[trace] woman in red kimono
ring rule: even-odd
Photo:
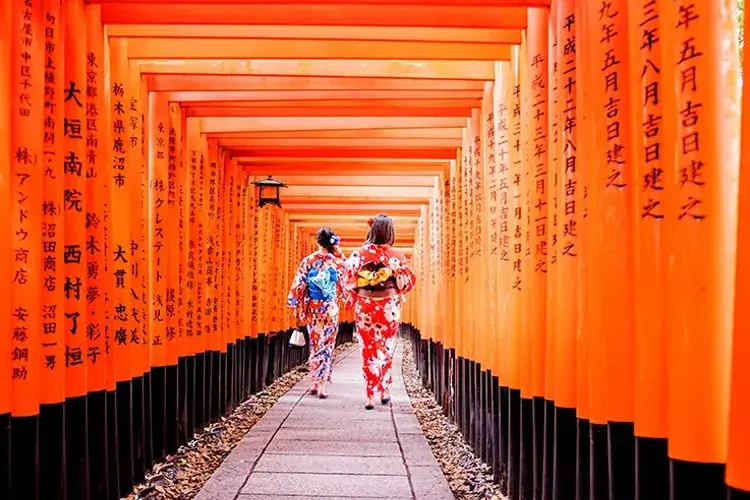
[[[330,228],[320,228],[317,234],[319,249],[302,260],[295,275],[288,298],[288,306],[296,309],[297,316],[303,324],[307,325],[310,342],[310,354],[308,365],[313,384],[310,390],[311,395],[319,394],[320,398],[326,398],[328,393],[325,387],[331,382],[333,359],[333,352],[339,327],[339,308],[338,301],[341,290],[341,281],[344,265],[344,255],[338,246],[339,239]]]
[[[363,371],[366,384],[367,410],[372,410],[374,406],[373,399],[376,392],[380,392],[382,405],[388,404],[390,400],[389,386],[392,382],[391,368],[396,336],[400,328],[401,306],[404,300],[404,295],[412,289],[415,283],[414,273],[401,253],[391,248],[395,240],[395,232],[392,219],[386,215],[381,214],[369,221],[370,227],[365,244],[351,255],[346,264],[344,275],[344,288],[352,294],[347,300],[354,300],[356,319],[356,329],[359,340],[363,363]]]

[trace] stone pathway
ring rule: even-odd
[[[329,399],[323,400],[306,394],[310,379],[305,379],[282,398],[248,433],[226,459],[194,499],[199,500],[294,500],[319,499],[386,498],[422,500],[446,500],[454,498],[421,430],[406,392],[401,374],[402,350],[400,345],[394,359],[393,373],[392,402],[389,406],[377,405],[374,411],[364,410],[364,383],[361,373],[361,360],[358,349],[353,348],[339,357],[335,365]]]

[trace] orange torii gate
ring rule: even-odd
[[[153,464],[264,385],[304,360],[285,345],[295,321],[283,303],[298,260],[314,249],[314,233],[322,224],[334,227],[347,254],[361,243],[368,218],[382,211],[395,217],[398,247],[411,258],[420,284],[404,312],[423,378],[513,499],[694,498],[750,498],[750,414],[745,321],[748,181],[740,176],[740,72],[734,3],[661,0],[293,0],[258,2],[234,0],[8,0],[0,13],[0,96],[0,152],[0,199],[5,200],[0,247],[7,293],[0,322],[0,498],[98,499],[125,496]],[[252,180],[271,175],[289,184],[281,208],[258,208]]]

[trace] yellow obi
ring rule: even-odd
[[[358,273],[357,286],[359,288],[370,286],[375,286],[385,282],[392,277],[392,271],[388,268],[384,267],[375,272],[363,270]]]

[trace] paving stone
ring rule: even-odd
[[[455,498],[440,468],[437,465],[433,466],[425,466],[409,467],[409,470],[416,500],[454,500]]]
[[[393,424],[390,414],[386,414],[388,418],[371,418],[359,420],[344,418],[339,414],[338,419],[322,419],[312,415],[309,419],[290,419],[283,423],[282,429],[328,429],[338,431],[344,431],[349,430],[359,432],[393,433],[395,437]]]
[[[327,495],[323,496],[296,495],[292,496],[288,495],[275,495],[253,494],[240,494],[237,498],[237,500],[349,500],[353,497],[331,496]],[[370,499],[375,500],[375,499],[379,500],[384,498],[395,499],[402,499],[407,498],[411,499],[413,497],[394,497],[372,496],[370,497],[355,497],[358,499],[366,500]],[[204,499],[207,500],[213,500],[211,499]]]
[[[391,442],[397,442],[396,435],[392,431],[392,425],[385,426],[379,425],[374,425],[370,421],[366,427],[358,429],[349,422],[347,426],[341,426],[341,428],[287,428],[283,427],[277,432],[276,439],[281,440],[318,441],[343,440],[350,441]]]
[[[436,465],[436,461],[426,438],[421,434],[405,434],[399,436],[404,458],[408,467],[415,466],[425,466]]]
[[[337,441],[314,441],[304,442],[304,447],[297,441],[273,440],[267,449],[267,453],[280,454],[291,454],[304,455],[308,454],[323,455],[356,456],[401,456],[401,452],[397,443]]]
[[[265,454],[255,467],[255,472],[272,472],[281,473],[305,471],[310,473],[329,474],[375,475],[406,475],[406,470],[401,457],[362,457],[321,455],[323,456],[309,455],[283,455]]]
[[[220,467],[211,477],[198,494],[196,495],[195,500],[232,500],[241,489],[250,472],[252,465],[240,462],[232,463],[225,460]]]
[[[282,474],[264,473],[259,472],[251,475],[241,492],[249,494],[282,494],[288,497],[295,495],[322,496],[328,498],[334,494],[340,496],[352,498],[372,496],[398,498],[412,498],[411,490],[408,480],[405,476],[397,476],[314,474],[286,473]]]

